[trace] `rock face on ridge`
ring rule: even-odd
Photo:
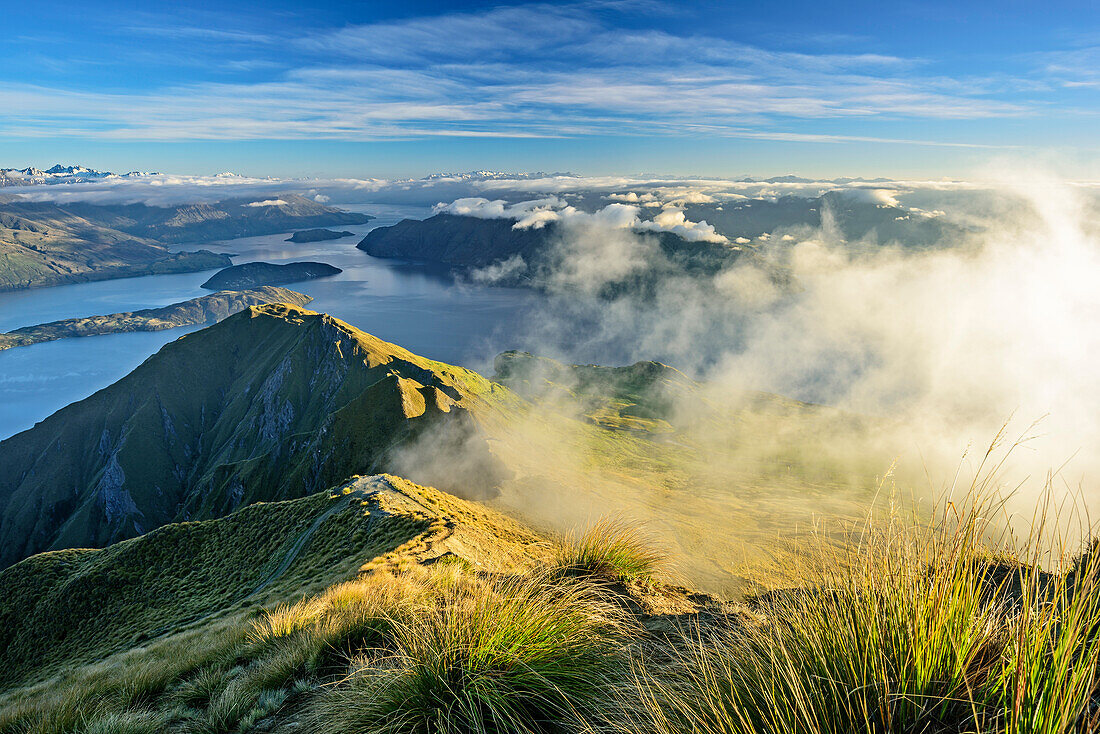
[[[334,485],[351,475],[385,470],[405,446],[418,439],[445,446],[454,441],[462,444],[465,471],[484,480],[498,470],[479,434],[479,420],[511,393],[473,372],[422,358],[331,317],[285,304],[253,306],[215,325],[173,341],[123,379],[0,444],[0,568],[45,549],[104,546],[171,522],[218,517],[250,503],[300,497]],[[454,478],[458,486],[476,486],[456,466]]]

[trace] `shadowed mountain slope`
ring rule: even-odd
[[[122,380],[0,444],[0,568],[43,550],[77,547],[101,547],[175,521],[218,517],[250,503],[305,496],[336,484],[350,475],[381,470],[400,446],[414,439],[446,443],[451,431],[460,431],[468,470],[490,484],[495,470],[484,444],[468,438],[478,435],[477,416],[508,399],[508,391],[467,370],[428,360],[373,337],[331,317],[284,304],[253,306],[211,327],[171,342]],[[458,485],[477,486],[459,471],[452,477]]]
[[[493,283],[545,287],[555,273],[562,270],[570,256],[566,243],[578,238],[606,236],[606,232],[572,232],[554,221],[540,228],[514,229],[512,219],[487,219],[441,213],[424,220],[404,220],[393,226],[375,228],[356,246],[374,257],[397,258],[445,264],[462,273],[495,266],[502,270],[489,278]],[[751,262],[761,267],[778,283],[787,283],[788,274],[764,263],[754,251],[719,242],[689,241],[671,232],[636,232],[636,236],[647,244],[645,267],[607,283],[598,294],[605,297],[626,291],[645,294],[653,290],[662,277],[677,275],[699,276],[713,275],[738,263]]]

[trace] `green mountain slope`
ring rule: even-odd
[[[101,547],[175,521],[217,517],[254,502],[301,497],[334,485],[351,475],[383,470],[399,448],[417,439],[447,444],[449,435],[461,435],[466,470],[453,473],[455,485],[471,491],[479,481],[491,483],[496,468],[483,442],[468,440],[479,432],[479,421],[508,399],[508,391],[467,370],[427,360],[327,316],[281,303],[248,309],[168,345],[119,382],[56,413],[33,428],[0,443],[0,567],[45,550],[75,547]]]
[[[293,500],[252,505],[221,519],[168,525],[106,549],[70,549],[35,555],[0,572],[0,645],[6,664],[0,668],[0,691],[92,663],[160,638],[207,629],[205,644],[214,644],[218,636],[209,630],[228,620],[238,620],[251,609],[299,599],[372,568],[383,568],[398,562],[419,561],[458,550],[472,561],[507,557],[510,549],[538,541],[532,533],[484,508],[397,477],[387,475],[357,478],[336,489]]]
[[[873,421],[766,393],[729,394],[720,386],[696,382],[670,366],[648,361],[625,367],[571,366],[519,353],[501,355],[494,383],[474,373],[419,357],[327,316],[284,305],[251,308],[170,344],[120,382],[55,414],[32,429],[0,444],[0,507],[0,568],[39,551],[75,547],[102,547],[171,522],[219,517],[255,502],[300,497],[334,485],[351,475],[387,471],[464,496],[490,499],[493,506],[545,529],[563,530],[615,511],[647,521],[670,542],[689,582],[711,592],[737,593],[744,560],[776,550],[778,535],[813,522],[818,514],[860,516],[892,457],[876,445]]]

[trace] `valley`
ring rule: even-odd
[[[518,219],[442,214],[439,209],[367,204],[353,237],[286,237],[286,231],[206,243],[235,267],[0,293],[0,345],[23,346],[0,353],[0,392],[34,400],[27,378],[43,381],[49,401],[4,407],[25,422],[0,442],[0,628],[7,666],[0,674],[0,732],[277,732],[371,727],[396,711],[431,720],[438,695],[479,696],[432,681],[425,700],[404,686],[443,653],[469,677],[492,659],[484,685],[518,686],[572,731],[682,733],[680,704],[665,685],[697,697],[698,679],[735,663],[772,681],[775,648],[792,650],[787,667],[806,659],[783,630],[853,633],[851,618],[898,612],[866,605],[868,587],[902,610],[926,584],[949,584],[973,602],[1003,591],[991,579],[1016,578],[988,559],[971,536],[989,531],[976,521],[941,525],[923,509],[935,492],[922,490],[913,464],[898,464],[899,419],[766,392],[710,360],[731,358],[753,318],[779,317],[817,287],[784,247],[805,222],[777,225],[746,243],[708,229],[704,220],[639,218],[632,209],[579,209],[519,201],[514,212],[555,221],[526,229]],[[1099,615],[1076,595],[1087,554],[1051,570],[1029,560],[1027,546],[1001,549],[1022,580]],[[888,552],[889,575],[855,552],[879,533],[898,533],[906,553]],[[486,716],[533,716],[528,709],[479,705],[459,715],[464,731],[483,731]],[[998,612],[986,634],[1044,635],[1046,628]],[[512,679],[514,655],[546,675],[547,686]],[[851,245],[852,253],[903,249],[896,235]],[[926,227],[900,225],[913,253],[928,252]],[[271,276],[294,285],[208,293],[218,285],[249,286]],[[578,690],[558,674],[567,663],[587,682]],[[875,203],[873,214],[899,222],[899,206]],[[756,684],[732,694],[755,701]],[[49,385],[51,368],[70,395]],[[27,326],[32,313],[59,317]],[[828,605],[806,591],[829,589]]]

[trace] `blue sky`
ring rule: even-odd
[[[737,2],[440,3],[420,2],[293,3],[289,2],[19,2],[0,0],[0,166],[48,165],[59,160],[112,169],[205,173],[232,170],[252,175],[409,176],[447,169],[570,170],[587,174],[648,172],[713,175],[797,173],[805,175],[966,176],[994,161],[1038,160],[1089,179],[1100,158],[1100,9],[1088,2]]]

